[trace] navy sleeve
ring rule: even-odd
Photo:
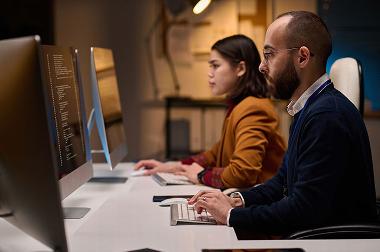
[[[276,175],[266,182],[260,185],[254,187],[248,191],[242,192],[241,193],[244,199],[246,207],[255,205],[259,205],[268,204],[279,200],[283,197],[287,171],[287,151],[284,157],[283,162],[281,167]]]
[[[327,222],[331,214],[333,214],[334,204],[339,186],[339,178],[342,177],[344,162],[346,160],[347,150],[349,144],[347,132],[344,121],[340,118],[338,113],[334,113],[330,111],[325,113],[320,113],[308,118],[307,116],[301,130],[297,148],[297,154],[294,167],[296,176],[294,179],[294,183],[288,197],[284,197],[280,200],[264,205],[258,205],[254,204],[249,207],[243,208],[236,208],[232,210],[229,221],[231,226],[236,227],[248,227],[255,230],[273,233],[282,233],[299,229],[320,225]],[[276,176],[272,184],[277,187],[274,183],[280,179]],[[245,194],[248,197],[256,195]]]

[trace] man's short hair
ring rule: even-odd
[[[286,30],[286,43],[288,48],[306,46],[316,57],[320,59],[323,64],[326,64],[327,60],[330,55],[332,51],[332,45],[331,36],[326,25],[322,19],[317,15],[313,13],[305,11],[292,11],[281,14],[277,18],[288,16],[292,17],[287,25]]]

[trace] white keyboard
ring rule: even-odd
[[[174,204],[170,206],[171,216],[171,225],[182,225],[201,224],[205,224],[212,225],[217,224],[214,218],[205,210],[200,214],[197,213],[192,205],[184,204]]]
[[[187,177],[173,174],[171,173],[157,173],[152,175],[152,178],[161,185],[165,186],[168,185],[189,185],[193,184],[193,183],[189,181]]]

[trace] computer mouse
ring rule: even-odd
[[[141,169],[131,172],[130,176],[133,177],[139,176],[143,176],[146,170],[145,167],[141,168]]]
[[[188,202],[188,200],[184,198],[168,198],[170,199],[166,199],[158,203],[159,206],[169,206],[175,204],[187,204]]]

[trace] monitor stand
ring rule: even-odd
[[[126,182],[128,178],[126,177],[110,177],[106,176],[108,177],[92,177],[88,182],[105,183],[124,183]]]
[[[82,218],[89,212],[90,208],[82,207],[63,207],[63,211],[64,219],[80,219]]]
[[[102,173],[104,174],[100,174],[96,175],[90,179],[89,178],[88,182],[97,183],[102,183],[113,184],[117,183],[121,184],[126,182],[128,178],[124,176],[111,176],[115,174],[109,173]],[[104,150],[91,150],[91,153],[94,154],[98,154],[100,153],[104,155]],[[108,165],[110,170],[112,170],[112,166],[110,163],[110,161],[107,161],[109,162],[104,163]]]

